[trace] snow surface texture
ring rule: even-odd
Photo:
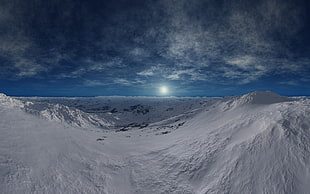
[[[30,113],[39,115],[40,116],[44,118],[62,123],[65,123],[75,127],[88,128],[94,127],[98,127],[107,129],[113,125],[115,124],[106,120],[95,115],[88,114],[80,110],[75,108],[69,107],[59,104],[37,103],[28,103],[24,105],[25,110]]]
[[[24,110],[29,113],[37,115],[48,120],[52,120],[55,122],[63,123],[63,124],[86,129],[87,128],[97,128],[97,127],[101,128],[108,129],[112,126],[114,126],[114,122],[110,122],[105,119],[92,114],[88,114],[78,109],[71,107],[65,106],[61,104],[52,104],[41,102],[37,102],[23,101],[11,98],[3,94],[0,94],[0,103],[3,105],[22,108]]]
[[[59,122],[58,117],[47,119],[39,114],[29,114],[29,107],[41,113],[41,109],[34,108],[36,103],[41,107],[38,99],[31,102],[23,102],[0,94],[0,193],[113,193],[117,194],[138,193],[144,194],[153,193],[272,193],[310,193],[310,100],[305,98],[290,98],[282,97],[270,92],[255,92],[240,97],[209,99],[186,99],[183,105],[176,99],[159,100],[158,107],[174,108],[170,117],[165,109],[154,108],[149,99],[139,99],[141,107],[148,104],[149,111],[139,118],[139,122],[151,115],[166,115],[159,118],[146,120],[144,126],[132,124],[122,131],[115,125],[116,130],[81,130],[70,123],[74,121],[73,117],[62,117],[66,122]],[[50,105],[44,106],[44,110],[56,112],[65,108],[57,109]],[[136,115],[134,106],[133,111],[118,111],[118,116],[122,118],[122,113]],[[117,108],[121,110],[128,108],[128,104],[122,103],[123,109],[118,103]],[[106,115],[115,108],[110,102],[111,109],[101,116]],[[100,118],[108,123],[113,124],[108,118]],[[87,99],[88,103],[95,107],[91,99]],[[83,112],[82,114],[93,116],[92,114]],[[69,103],[77,103],[78,99]],[[121,102],[120,98],[114,101]]]

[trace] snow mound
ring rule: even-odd
[[[240,104],[270,104],[282,102],[291,101],[291,99],[287,97],[281,96],[277,94],[270,91],[257,91],[241,96],[238,100]]]
[[[269,105],[277,103],[285,102],[294,101],[294,99],[279,95],[270,91],[254,91],[256,92],[249,93],[242,96],[230,98],[223,98],[223,108],[225,111],[240,107],[244,107],[246,105]]]

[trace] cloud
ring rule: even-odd
[[[176,1],[163,0],[162,3],[167,16],[169,16],[165,25],[158,27],[165,29],[165,43],[163,43],[165,51],[160,55],[172,60],[181,60],[190,64],[195,61],[195,65],[203,66],[211,60],[226,57],[233,57],[241,55],[251,55],[257,58],[276,57],[280,54],[284,56],[290,55],[291,50],[286,46],[290,41],[294,41],[297,34],[303,26],[302,19],[302,10],[292,1],[272,0],[266,0],[253,2],[241,1],[236,1],[226,2],[220,6],[212,1],[198,1],[190,2],[182,0]]]
[[[145,84],[145,81],[144,81],[140,79],[133,79],[133,80],[121,78],[117,78],[113,80],[113,83],[127,86],[136,85]]]
[[[133,49],[130,51],[130,54],[134,57],[148,57],[149,55],[149,53],[142,48],[137,47]]]
[[[98,80],[88,79],[84,80],[83,85],[86,86],[91,87],[102,86],[115,85],[113,84],[128,86],[134,85],[138,85],[145,84],[145,81],[136,78],[134,79],[116,78],[107,78],[103,80]]]
[[[264,59],[251,56],[242,56],[233,58],[226,59],[226,63],[232,67],[226,66],[222,67],[223,76],[229,79],[234,79],[239,80],[239,84],[246,84],[259,79],[265,76],[271,76],[286,79],[294,79],[287,81],[283,81],[280,83],[296,83],[299,79],[300,81],[306,77],[310,77],[308,73],[310,69],[310,60],[304,58],[298,59],[282,58],[284,59],[272,58],[266,58]]]
[[[155,74],[153,70],[151,69],[152,70],[148,69],[150,70],[145,70],[137,73],[137,75],[144,76],[153,76]]]
[[[248,55],[239,55],[241,56],[228,57],[224,58],[221,62],[215,65],[210,64],[203,66],[198,65],[192,66],[181,65],[179,64],[171,66],[163,65],[155,65],[137,73],[137,77],[144,77],[154,79],[163,79],[175,81],[182,81],[188,83],[195,81],[206,81],[225,85],[233,83],[238,85],[247,84],[264,78],[268,76],[275,76],[279,78],[288,74],[293,75],[291,74],[301,75],[303,76],[297,77],[293,79],[301,79],[310,76],[305,74],[310,71],[304,67],[310,67],[310,60],[303,59],[298,60],[286,59],[264,58]]]
[[[107,83],[99,80],[85,80],[83,84],[84,86],[93,87],[98,86],[102,86],[109,85]]]
[[[226,59],[226,64],[230,65],[232,67],[226,66],[223,69],[224,73],[223,76],[230,79],[235,79],[239,80],[238,84],[246,84],[251,82],[257,80],[268,73],[272,68],[273,65],[268,64],[268,62],[264,61],[263,61],[259,58],[258,58],[251,56],[246,55],[244,56],[240,56]]]
[[[145,78],[153,80],[155,79],[159,79],[177,81],[191,82],[194,81],[206,81],[210,79],[210,75],[211,73],[206,70],[204,70],[199,66],[193,66],[181,64],[171,65],[170,66],[162,64],[157,64],[159,65],[155,65],[143,70],[135,74],[140,78]]]
[[[128,86],[132,84],[132,82],[128,80],[122,78],[118,78],[114,80],[114,83],[122,85],[127,85]]]
[[[200,73],[198,69],[197,69],[191,68],[193,69],[181,70],[175,70],[171,72],[171,73],[166,76],[167,79],[174,80],[181,80],[185,81],[187,80],[196,81],[200,80],[199,81],[207,80],[207,75],[205,74]]]
[[[138,72],[137,75],[142,76],[155,76],[162,75],[162,73],[164,73],[167,69],[167,67],[166,66],[162,64],[158,64],[158,65],[151,66],[151,67],[145,70]]]
[[[226,61],[228,64],[232,64],[231,65],[244,70],[248,69],[253,68],[253,67],[255,64],[255,58],[251,56],[243,56],[239,57],[236,57],[228,59]]]
[[[86,75],[87,74],[93,73],[94,74],[102,73],[103,72],[114,71],[115,68],[123,68],[124,66],[122,59],[119,58],[115,58],[109,61],[97,61],[87,58],[83,60],[76,62],[80,64],[75,66],[73,71],[70,71],[66,73],[62,73],[56,76],[59,78],[80,78]]]
[[[164,28],[165,36],[163,45],[165,52],[162,52],[161,55],[166,58],[180,62],[184,64],[193,65],[190,63],[196,62],[196,65],[202,65],[206,62],[201,61],[201,57],[206,56],[211,56],[217,55],[217,51],[215,48],[215,40],[213,36],[209,31],[203,27],[199,20],[193,20],[193,18],[190,18],[188,14],[188,9],[197,6],[195,2],[188,3],[188,1],[181,0],[179,1],[175,1],[164,0],[162,3],[168,19],[167,20],[165,25],[158,27],[160,28]],[[200,59],[196,60],[198,56]]]
[[[40,73],[46,71],[46,69],[42,66],[36,63],[34,63],[25,59],[22,59],[19,61],[14,65],[16,69],[18,69],[17,77],[23,78],[26,77],[32,77],[36,76]]]
[[[36,77],[40,74],[49,70],[49,68],[38,62],[35,57],[31,56],[27,56],[28,52],[32,49],[33,45],[32,42],[21,34],[16,34],[12,35],[0,36],[0,58],[1,62],[0,68],[1,74],[0,74],[2,78],[14,79],[18,79],[30,77]]]
[[[222,68],[223,73],[223,77],[233,80],[237,80],[238,85],[239,84],[245,84],[258,80],[262,77],[268,75],[269,72],[273,71],[274,66],[273,64],[269,64],[268,61],[264,61],[259,58],[254,58],[256,57],[246,55],[246,56],[233,57],[233,58],[226,59],[226,66]]]
[[[279,82],[279,84],[284,85],[297,86],[299,85],[298,81],[294,80],[289,80],[291,81],[283,81]]]

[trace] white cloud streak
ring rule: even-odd
[[[123,78],[117,78],[113,80],[113,83],[127,86],[136,85],[145,84],[145,81],[144,81],[140,79],[135,79],[131,80]]]

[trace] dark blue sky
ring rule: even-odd
[[[158,0],[49,0],[0,0],[0,92],[10,95],[33,96],[85,96],[108,95],[159,95],[158,88],[165,84],[169,89],[169,95],[182,96],[215,96],[241,94],[257,90],[270,90],[283,95],[310,95],[310,6],[308,0]]]

